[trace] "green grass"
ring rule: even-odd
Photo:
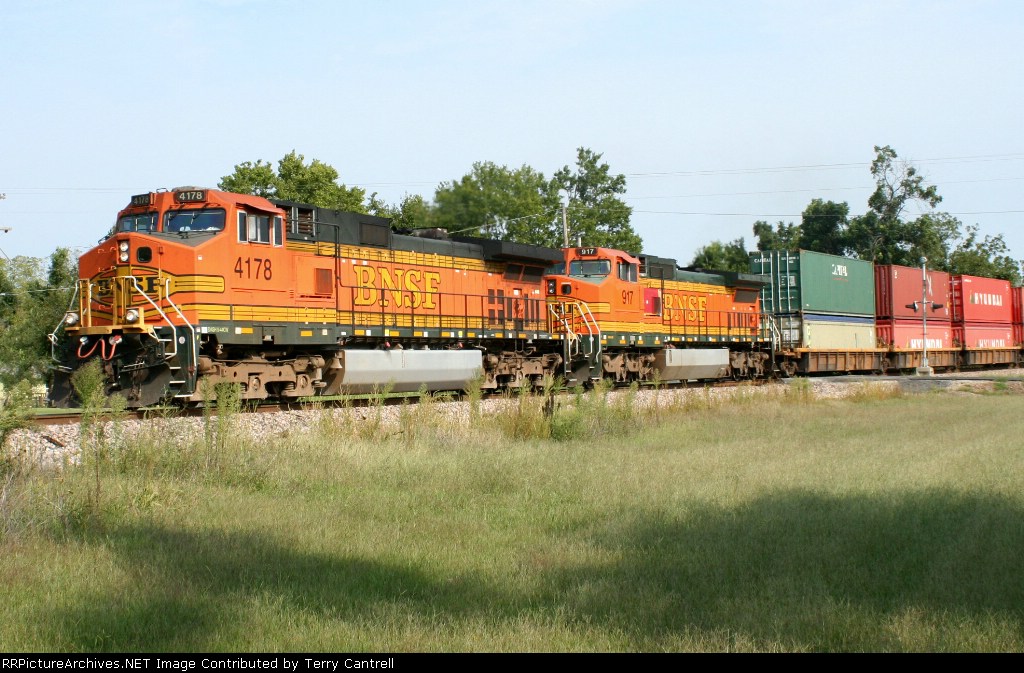
[[[511,398],[509,413],[475,420],[471,429],[444,421],[431,402],[401,409],[402,427],[372,435],[325,412],[311,433],[245,442],[219,434],[185,452],[154,436],[139,446],[108,449],[99,473],[91,462],[56,474],[8,464],[2,476],[0,576],[7,593],[0,603],[0,641],[6,651],[1019,651],[1024,648],[1024,446],[1020,396],[859,394],[848,401],[815,400],[808,390],[769,400],[741,394],[733,403],[717,403],[708,395],[630,415],[623,401],[600,392],[561,403],[543,432],[543,398]],[[516,415],[535,430],[517,437],[508,420]]]

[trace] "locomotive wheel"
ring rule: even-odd
[[[778,363],[780,373],[783,378],[791,378],[797,374],[797,366],[796,362],[789,360],[785,360]]]

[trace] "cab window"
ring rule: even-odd
[[[164,216],[163,232],[178,233],[204,231],[208,232],[223,230],[225,226],[225,211],[221,209],[190,209],[169,211]]]
[[[620,261],[618,264],[618,276],[620,280],[632,282],[637,282],[637,265]]]
[[[272,216],[264,214],[249,214],[245,212],[238,212],[238,240],[242,242],[282,245],[283,239],[282,231],[283,225],[281,216]]]
[[[579,277],[603,277],[610,274],[611,264],[609,260],[598,259],[596,260],[574,260],[570,262],[569,275]]]
[[[157,217],[157,213],[147,213],[139,215],[127,215],[119,219],[116,226],[116,231],[121,232],[151,232],[156,230]]]

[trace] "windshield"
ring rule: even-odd
[[[128,215],[120,218],[117,223],[116,227],[116,231],[121,232],[148,232],[155,231],[156,227],[157,217],[157,213],[147,213],[139,215]]]
[[[566,267],[564,262],[558,262],[547,268],[545,272],[546,275],[564,275]]]
[[[211,210],[191,209],[170,211],[165,214],[163,232],[171,232],[219,231],[224,229],[225,223],[225,211],[221,209]]]
[[[569,275],[578,277],[597,276],[607,276],[610,272],[610,260],[575,260],[570,263]]]

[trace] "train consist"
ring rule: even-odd
[[[921,314],[875,313],[875,276],[869,263],[808,253],[755,253],[748,273],[703,272],[679,268],[675,260],[596,247],[551,248],[451,235],[442,230],[394,231],[387,219],[208,189],[190,187],[133,196],[107,237],[79,259],[80,279],[72,306],[51,336],[54,363],[50,398],[55,406],[77,405],[71,376],[88,361],[101,363],[108,395],[121,394],[133,409],[172,401],[187,405],[212,399],[219,383],[238,384],[243,400],[283,400],[377,391],[458,390],[474,385],[493,391],[542,386],[546,378],[560,378],[573,386],[605,377],[617,383],[755,378],[832,371],[878,371],[916,366],[923,349],[913,342]],[[936,281],[927,317],[929,355],[939,367],[1016,362],[1021,354],[1020,295],[990,286],[991,279],[956,278]],[[876,267],[896,293],[904,291],[901,270]],[[1017,299],[1016,326],[994,307],[1010,308]]]

